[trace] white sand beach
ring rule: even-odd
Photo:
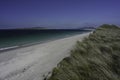
[[[22,48],[14,49],[16,50],[11,50],[6,52],[0,53],[0,80],[43,80],[44,76],[48,74],[63,58],[70,55],[70,51],[75,44],[75,43],[77,40],[81,40],[85,37],[86,37],[91,33],[86,33],[78,35],[77,35],[61,39],[48,42],[40,44],[30,46]]]

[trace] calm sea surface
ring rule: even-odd
[[[89,31],[85,30],[24,30],[20,29],[22,30],[0,30],[0,50],[10,49],[11,48],[15,48],[21,46],[29,45],[37,43],[41,43],[54,40],[57,39],[58,39],[71,36],[74,35],[81,34]]]

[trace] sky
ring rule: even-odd
[[[120,0],[0,0],[0,28],[22,28],[33,27],[37,27],[56,28],[76,28],[88,25],[96,25],[107,24],[111,24],[120,25]]]

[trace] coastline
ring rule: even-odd
[[[17,49],[31,46],[36,45],[37,45],[41,44],[46,43],[57,40],[69,37],[71,37],[71,35],[67,35],[69,36],[65,36],[58,38],[53,38],[48,40],[42,41],[37,42],[33,43],[24,44],[23,46],[23,44],[21,45],[10,46],[8,47],[0,48],[0,53],[8,51]],[[73,34],[72,36],[81,35],[79,34]],[[89,32],[84,32],[80,34],[88,33]],[[91,31],[90,30],[90,32],[91,32]]]
[[[60,61],[65,57],[69,55],[70,54],[68,54],[70,50],[74,45],[77,40],[80,40],[80,42],[83,38],[88,36],[91,32],[87,33],[84,33],[79,35],[75,35],[73,36],[60,39],[44,43],[34,45],[26,47],[19,48],[14,50],[6,51],[8,52],[2,52],[5,54],[0,54],[0,60],[1,58],[0,67],[0,79],[5,80],[7,79],[12,80],[42,80],[46,74],[52,70],[57,64]],[[11,56],[13,57],[10,57]],[[8,58],[9,57],[11,58]]]

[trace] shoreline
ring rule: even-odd
[[[4,52],[4,54],[0,54],[0,79],[5,80],[7,79],[12,80],[42,80],[46,74],[52,70],[64,57],[69,56],[69,53],[71,49],[74,45],[77,40],[80,40],[80,42],[83,38],[88,36],[91,32],[87,32],[89,33],[85,33],[64,38],[52,41],[51,41],[44,43],[34,45],[26,47],[19,48],[14,50],[9,50],[11,51]]]
[[[7,52],[7,51],[15,50],[15,49],[24,48],[25,47],[33,46],[33,45],[39,45],[39,44],[48,43],[48,42],[55,41],[55,40],[64,39],[64,38],[72,37],[72,36],[81,35],[81,34],[89,33],[89,32],[84,32],[80,34],[75,34],[70,36],[65,36],[61,38],[54,38],[54,39],[50,39],[45,41],[41,41],[41,42],[35,42],[35,43],[31,43],[31,44],[25,44],[25,45],[15,45],[16,46],[4,47],[4,48],[0,48],[0,54],[4,52]],[[91,32],[91,31],[90,31]]]

